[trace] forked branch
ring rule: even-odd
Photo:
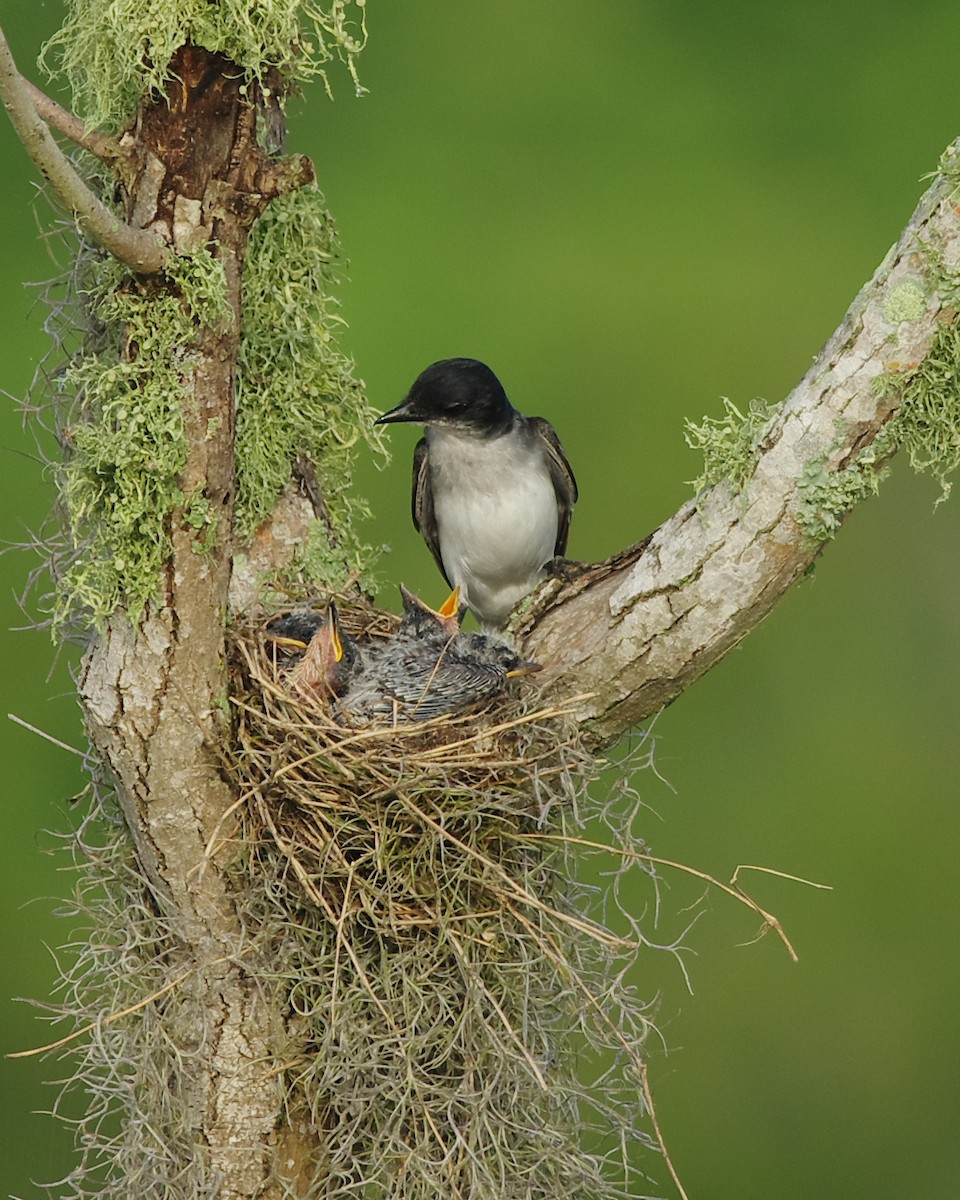
[[[132,270],[140,274],[159,272],[169,252],[152,232],[135,229],[124,223],[99,200],[80,177],[58,145],[34,101],[35,91],[19,73],[2,30],[0,28],[0,94],[15,130],[29,156],[50,184],[60,201],[72,212],[85,233]],[[90,138],[79,121],[48,99],[42,107],[48,119],[70,137],[93,152],[95,144],[103,146],[96,135]]]
[[[746,453],[743,483],[720,482],[689,502],[644,541],[566,582],[547,580],[513,622],[526,654],[545,665],[541,678],[550,701],[560,704],[577,695],[576,710],[589,743],[604,746],[666,705],[745,637],[807,570],[846,511],[875,487],[881,462],[897,448],[896,426],[879,444],[875,439],[897,415],[910,381],[934,351],[943,355],[944,336],[955,322],[960,239],[956,194],[960,141],[943,155],[943,171],[925,194],[902,235],[797,387]],[[946,387],[928,417],[935,424],[942,407],[953,403]],[[951,359],[947,376],[953,380],[959,368]]]

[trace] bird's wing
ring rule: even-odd
[[[415,448],[413,466],[412,509],[413,523],[424,539],[445,579],[450,582],[443,565],[440,549],[439,536],[434,509],[432,491],[430,486],[428,448],[426,438],[421,438]]]
[[[450,712],[456,712],[478,701],[488,699],[504,691],[507,677],[505,672],[488,665],[463,661],[452,663],[441,657],[439,661],[420,664],[419,669],[412,671],[403,688],[403,699],[409,719],[426,720]]]
[[[566,548],[573,506],[578,498],[578,489],[574,475],[560,441],[552,425],[545,419],[538,417],[528,418],[530,426],[546,452],[548,466],[556,494],[558,514],[558,522],[555,552],[556,556],[562,556]]]

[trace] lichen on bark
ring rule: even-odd
[[[44,49],[44,60],[70,83],[77,113],[92,125],[120,129],[147,93],[163,94],[173,78],[172,62],[179,48],[190,43],[221,54],[239,67],[248,83],[265,80],[273,71],[280,71],[278,95],[284,95],[291,85],[320,75],[329,84],[325,68],[336,58],[345,63],[357,88],[356,60],[366,41],[365,0],[230,0],[113,0],[67,0],[67,18]]]

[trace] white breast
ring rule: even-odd
[[[443,564],[450,581],[461,588],[461,596],[485,623],[502,624],[513,605],[542,578],[544,564],[554,556],[558,523],[556,493],[543,455],[518,432],[491,439],[440,429],[427,430],[431,486]]]

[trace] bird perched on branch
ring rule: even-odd
[[[421,423],[427,430],[415,450],[413,473],[413,519],[449,584],[460,589],[461,599],[487,627],[502,627],[515,604],[545,576],[548,561],[565,553],[572,510],[578,494],[574,475],[553,427],[544,418],[524,416],[513,408],[493,370],[473,358],[456,358],[435,362],[420,374],[402,403],[379,418],[378,423]]]

